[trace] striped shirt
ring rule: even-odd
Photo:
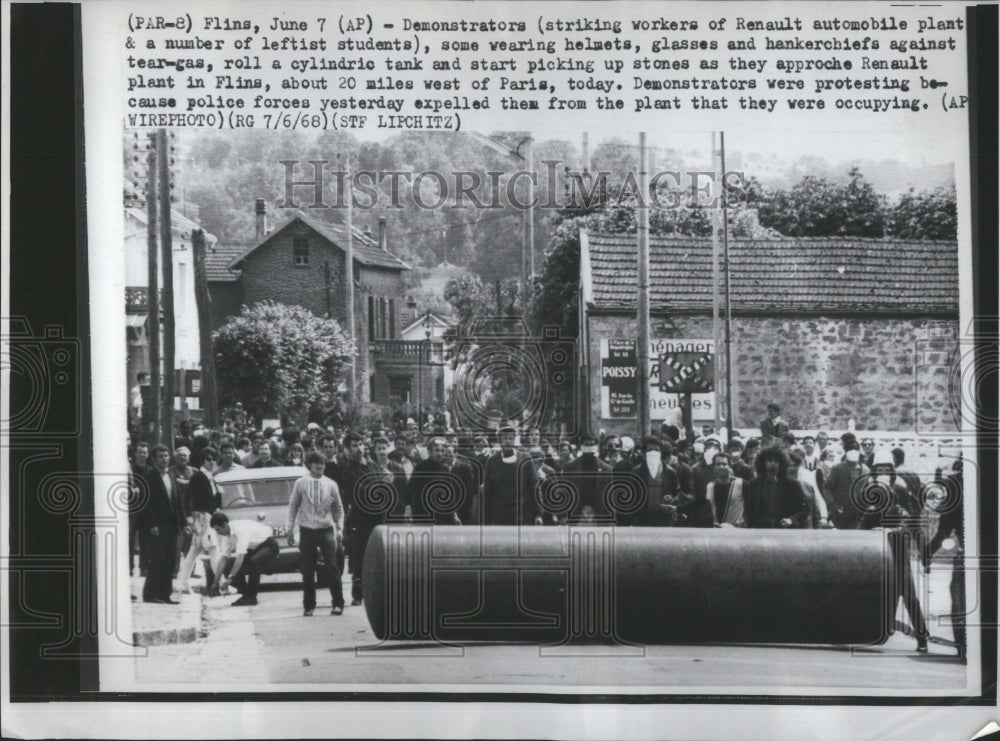
[[[309,474],[296,481],[289,503],[286,532],[292,533],[297,518],[301,527],[312,529],[323,529],[334,527],[338,535],[342,532],[344,515],[337,485],[334,481],[324,476],[317,478]]]

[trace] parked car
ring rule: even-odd
[[[300,555],[297,545],[291,548],[287,544],[286,521],[288,506],[295,482],[308,472],[300,466],[283,466],[269,468],[236,470],[218,474],[215,479],[221,494],[221,510],[232,520],[255,520],[270,525],[280,547],[279,557],[267,564],[263,573],[268,574],[298,572]],[[296,540],[298,534],[296,525]]]

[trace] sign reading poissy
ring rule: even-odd
[[[660,357],[667,357],[694,372],[684,372],[683,377],[694,376],[698,388],[692,388],[692,416],[694,421],[709,421],[714,419],[716,398],[714,392],[713,375],[714,341],[698,339],[658,339],[651,340],[649,354],[649,394],[650,416],[652,420],[665,421],[680,426],[679,391],[660,390]],[[637,415],[637,356],[635,339],[600,339],[601,372],[601,417],[605,419],[635,419]],[[671,379],[667,379],[668,388],[672,388]],[[679,375],[676,367],[672,375]]]

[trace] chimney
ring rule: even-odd
[[[378,238],[381,249],[388,252],[386,224],[386,217],[383,216],[378,218]]]
[[[257,240],[261,240],[265,236],[266,228],[266,212],[265,201],[262,197],[255,200],[255,234]]]

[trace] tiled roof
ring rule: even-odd
[[[208,282],[235,282],[239,280],[240,270],[230,270],[229,266],[248,249],[249,245],[240,243],[226,244],[219,242],[206,250],[206,273]]]
[[[867,312],[957,314],[959,293],[957,242],[883,240],[845,237],[841,238],[795,238],[729,242],[732,311],[765,311],[805,313]],[[655,310],[711,310],[712,250],[710,239],[693,237],[650,237],[650,307]],[[635,235],[608,235],[592,233],[580,236],[586,240],[590,266],[588,293],[596,309],[634,309],[637,295],[637,244]]]
[[[264,237],[242,252],[230,263],[230,267],[235,269],[239,267],[238,263],[260,246],[297,220],[308,225],[332,243],[343,249],[347,239],[347,231],[344,225],[319,221],[301,212],[297,212]],[[366,266],[408,271],[409,266],[393,254],[380,248],[376,242],[355,227],[353,231],[353,254],[356,261]]]

